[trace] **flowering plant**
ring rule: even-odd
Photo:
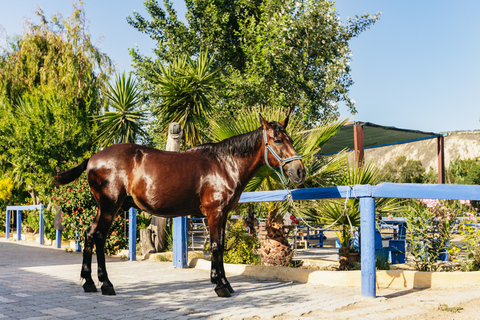
[[[97,214],[98,209],[96,206],[96,202],[89,188],[85,174],[82,174],[78,179],[71,183],[60,187],[52,191],[51,199],[53,203],[59,206],[63,213],[60,221],[65,228],[62,234],[62,239],[67,240],[80,240],[83,244],[85,231],[92,222]],[[114,254],[120,250],[128,248],[127,233],[126,229],[128,220],[124,216],[123,210],[120,210],[114,220],[108,234],[105,249],[105,254]],[[73,167],[73,164],[69,164],[65,167]]]
[[[290,215],[291,224],[294,225],[299,225],[299,221],[294,215]]]
[[[436,271],[439,267],[437,261],[442,254],[453,251],[450,241],[453,237],[453,234],[459,230],[459,218],[466,215],[467,219],[474,217],[471,206],[470,201],[466,200],[455,201],[448,200],[424,199],[417,202],[417,207],[411,207],[406,211],[407,223],[407,227],[410,232],[410,237],[409,242],[411,246],[411,253],[414,257],[416,269],[420,271]]]

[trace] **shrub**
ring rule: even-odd
[[[255,253],[258,247],[258,239],[248,235],[242,219],[240,219],[234,224],[228,223],[225,242],[225,246],[224,261],[228,263],[245,264],[259,264],[259,256]]]
[[[69,184],[60,187],[52,191],[52,195],[51,199],[53,203],[59,206],[63,212],[61,222],[65,228],[62,235],[63,240],[76,240],[76,232],[78,232],[79,240],[83,242],[85,231],[93,221],[97,213],[96,202],[89,188],[85,174],[81,174],[80,178]],[[128,234],[128,219],[125,219],[123,210],[120,210],[117,214],[108,233],[105,248],[105,254],[116,254],[119,250],[128,248],[128,242],[127,238]],[[72,163],[69,167],[73,167]],[[56,214],[51,212],[53,216]],[[137,231],[137,236],[140,234]]]
[[[450,251],[449,243],[452,238],[452,234],[459,228],[456,222],[456,218],[463,214],[469,205],[469,201],[461,201],[425,199],[421,201],[417,201],[417,207],[410,207],[406,212],[407,224],[410,234],[409,242],[411,247],[411,253],[414,257],[415,268],[419,271],[437,271],[439,267],[437,260],[442,253]]]

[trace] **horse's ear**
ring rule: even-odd
[[[268,124],[267,120],[264,119],[260,113],[259,115],[263,129],[266,130],[267,130]]]
[[[286,117],[281,123],[281,125],[285,128],[287,127],[289,120],[290,112],[289,115],[288,113]]]

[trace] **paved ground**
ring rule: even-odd
[[[113,258],[108,259],[107,266],[111,280],[115,286],[117,296],[103,296],[99,293],[84,293],[79,278],[81,253],[68,253],[63,250],[40,246],[31,242],[13,242],[0,238],[0,319],[157,319],[350,319],[424,319],[479,319],[480,284],[472,284],[472,288],[449,290],[434,290],[376,291],[380,298],[363,300],[358,288],[326,287],[280,281],[262,280],[231,276],[230,280],[236,292],[231,298],[217,298],[213,290],[208,272],[196,269],[174,269],[170,263],[149,261],[131,262]],[[465,307],[458,313],[452,313],[459,304]],[[445,312],[438,309],[443,303],[448,307]]]

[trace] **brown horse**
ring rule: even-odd
[[[282,176],[284,171],[294,184],[302,184],[305,179],[304,165],[292,146],[292,140],[285,131],[288,121],[288,117],[281,123],[267,121],[260,116],[262,126],[257,130],[230,138],[217,143],[200,145],[184,152],[169,152],[127,143],[113,145],[99,152],[79,165],[57,176],[56,186],[72,182],[86,170],[88,182],[99,208],[98,214],[85,233],[85,243],[81,275],[86,281],[83,287],[86,293],[98,291],[91,277],[92,248],[96,245],[98,266],[98,278],[102,285],[102,294],[115,295],[112,283],[108,279],[105,262],[104,248],[108,231],[119,208],[135,207],[157,216],[170,217],[193,215],[202,215],[207,217],[210,230],[211,252],[211,280],[218,296],[229,297],[234,291],[226,278],[223,263],[224,237],[228,212],[237,206],[240,196],[247,184],[264,164],[279,168]]]

